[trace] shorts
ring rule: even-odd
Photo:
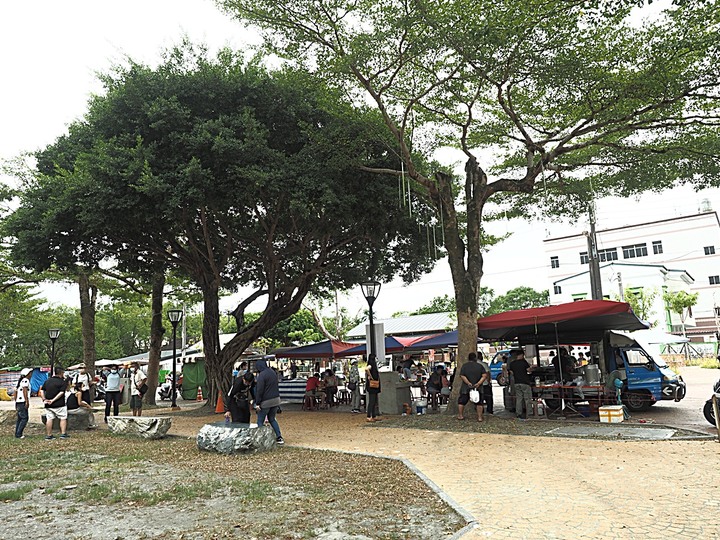
[[[143,396],[135,394],[132,394],[130,400],[130,408],[133,409],[141,409],[142,407],[142,400]]]
[[[464,394],[460,394],[458,397],[458,404],[463,406],[468,404],[470,400],[469,396],[469,392]]]
[[[68,415],[68,411],[66,406],[61,407],[53,408],[45,408],[46,417],[48,420],[61,419],[67,419]]]

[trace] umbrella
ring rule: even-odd
[[[423,336],[402,337],[386,336],[384,340],[386,353],[400,352],[412,347],[415,343],[429,338],[430,336],[423,335]],[[360,355],[366,354],[366,344],[362,343],[344,351],[337,355],[342,357]]]

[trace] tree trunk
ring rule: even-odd
[[[207,399],[206,408],[214,411],[218,397],[223,390],[230,387],[232,375],[232,362],[220,355],[219,324],[219,290],[216,284],[207,284],[202,287],[204,308],[203,331],[203,351],[205,359],[206,385],[203,389],[203,396]]]
[[[95,324],[97,291],[97,287],[90,284],[90,277],[88,273],[81,272],[78,277],[82,334],[83,354],[83,361],[89,374],[94,375],[95,371],[96,352],[95,345]]]
[[[163,337],[165,330],[163,326],[162,309],[163,311],[163,293],[165,282],[165,277],[164,273],[160,272],[153,277],[151,304],[152,315],[150,331],[149,363],[147,373],[147,380],[148,390],[144,398],[145,403],[152,405],[156,405],[156,392],[159,382],[159,367],[160,363]]]
[[[442,217],[444,239],[454,287],[458,322],[458,349],[456,360],[454,383],[447,410],[448,414],[455,414],[457,410],[457,399],[461,385],[459,375],[460,370],[467,360],[469,352],[477,352],[477,343],[478,331],[477,326],[478,308],[483,261],[481,251],[481,223],[487,178],[484,172],[478,166],[474,158],[470,158],[466,164],[465,201],[467,212],[467,226],[464,236],[460,229],[452,188],[453,178],[443,173],[436,173],[437,191],[431,193],[434,202]]]

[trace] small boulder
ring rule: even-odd
[[[171,417],[153,417],[109,416],[107,419],[109,431],[116,434],[133,435],[148,439],[159,439],[164,437],[167,433],[171,426]]]
[[[211,451],[227,454],[247,454],[270,450],[276,445],[276,436],[271,426],[252,427],[248,424],[218,422],[204,425],[200,430],[197,436],[197,445],[200,450]]]

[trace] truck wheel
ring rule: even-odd
[[[716,424],[715,420],[713,407],[712,400],[710,400],[705,403],[703,410],[703,413],[707,421],[714,426]]]
[[[646,393],[639,392],[629,392],[623,396],[623,400],[627,406],[630,410],[636,412],[643,411],[648,409],[650,405],[650,401]]]

